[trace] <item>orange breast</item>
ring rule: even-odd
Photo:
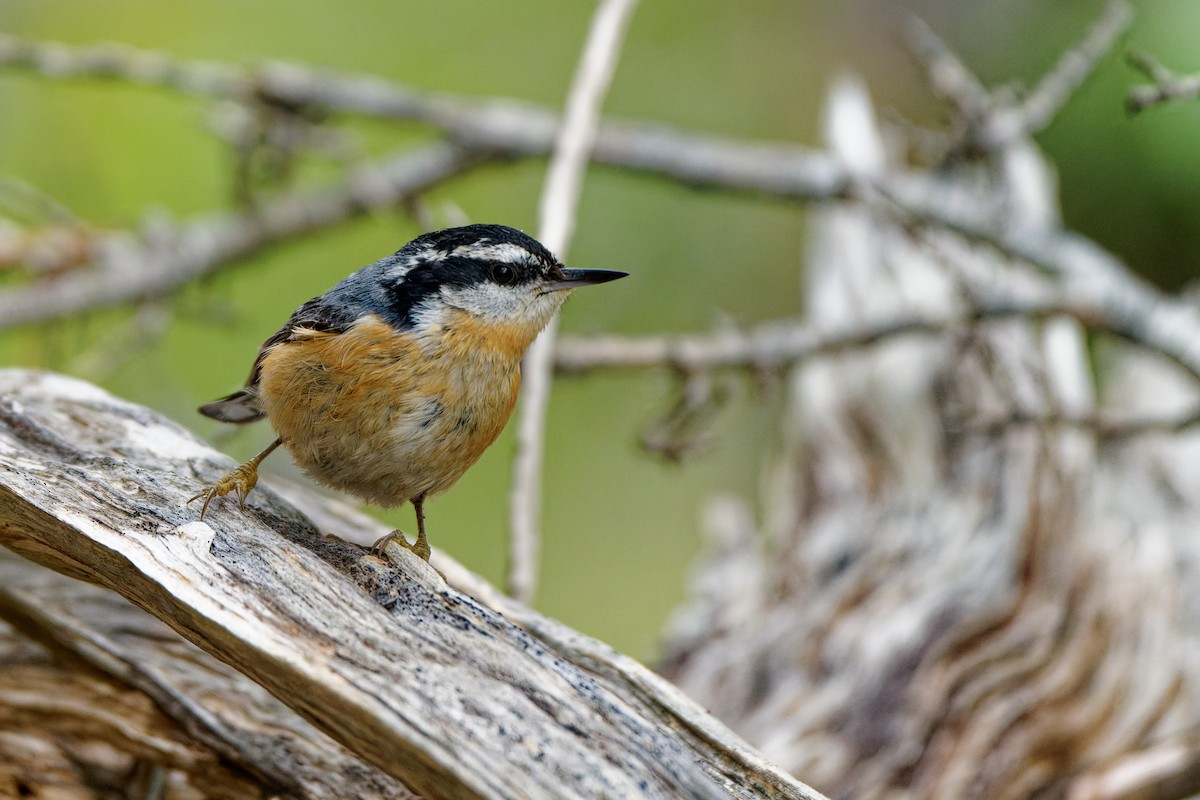
[[[464,314],[448,317],[440,330],[400,334],[377,317],[366,318],[341,334],[316,332],[276,346],[262,358],[259,392],[264,411],[298,464],[318,481],[382,505],[398,505],[420,494],[435,494],[449,488],[498,436],[512,413],[519,385],[519,359],[534,336],[518,330],[491,331]]]

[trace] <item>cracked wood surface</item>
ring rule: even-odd
[[[434,561],[445,573],[502,609],[506,616],[447,584],[427,565],[393,548],[395,564],[369,556],[362,548],[327,533],[365,540],[379,531],[332,503],[307,502],[321,529],[276,493],[260,485],[243,514],[225,501],[203,523],[182,501],[228,467],[229,461],[183,429],[146,409],[125,403],[83,382],[44,373],[12,370],[0,373],[0,542],[33,561],[115,591],[261,686],[373,768],[380,797],[400,789],[387,775],[427,797],[777,797],[816,798],[820,796],[771,765],[664,680],[591,639],[506,601],[440,554]],[[236,746],[210,732],[209,744],[237,751]],[[297,782],[304,771],[276,764]],[[127,654],[128,663],[144,664],[144,654]]]

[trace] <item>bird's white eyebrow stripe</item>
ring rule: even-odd
[[[517,263],[527,260],[531,255],[526,249],[511,243],[505,243],[483,244],[474,243],[459,246],[446,255],[453,256],[462,256],[474,259],[495,261],[509,263]]]

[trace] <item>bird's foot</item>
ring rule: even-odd
[[[412,552],[424,561],[429,562],[431,550],[427,540],[423,535],[419,536],[415,542],[411,544],[406,540],[404,533],[400,530],[396,530],[378,539],[371,547],[372,554],[382,556],[386,547],[389,543],[394,543]]]
[[[236,492],[240,509],[244,510],[246,497],[256,484],[258,479],[258,460],[254,459],[239,466],[199,493],[188,500],[188,504],[202,498],[204,499],[199,518],[203,520],[210,503],[214,498],[224,496],[232,492]]]

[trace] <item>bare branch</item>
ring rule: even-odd
[[[787,320],[765,323],[748,330],[726,329],[707,334],[630,337],[611,336],[564,337],[555,352],[555,365],[561,374],[572,375],[598,369],[636,369],[665,368],[687,374],[723,369],[776,370],[804,360],[859,350],[899,337],[941,335],[985,321],[1016,318],[1041,319],[1057,316],[1072,317],[1091,329],[1112,333],[1135,340],[1120,309],[1105,309],[1079,299],[1047,295],[1039,298],[996,297],[979,303],[969,311],[942,315],[917,315],[888,320],[875,320],[840,330]],[[1193,369],[1200,378],[1200,363]]]
[[[249,211],[215,214],[176,226],[170,223],[152,224],[140,233],[79,231],[90,263],[61,275],[0,294],[0,328],[72,315],[88,310],[163,296],[190,282],[209,275],[272,244],[333,225],[368,212],[396,207],[410,197],[450,178],[479,163],[485,157],[452,144],[437,143],[349,171],[341,181],[319,190],[284,195]],[[74,259],[81,248],[64,248],[63,252]]]
[[[247,96],[253,85],[245,72],[229,65],[206,62],[182,62],[163,54],[114,43],[75,46],[51,41],[35,41],[0,33],[0,66],[11,69],[24,69],[41,76],[63,79],[74,78],[106,78],[137,84],[163,87],[189,94],[226,98]]]
[[[920,18],[914,17],[909,20],[906,33],[909,49],[925,71],[927,80],[934,93],[954,110],[956,117],[962,120],[975,120],[982,116],[991,105],[991,98],[987,89],[934,31]]]
[[[1127,55],[1128,63],[1148,77],[1153,84],[1135,86],[1129,92],[1126,98],[1126,108],[1132,114],[1136,114],[1158,105],[1173,101],[1191,101],[1200,98],[1200,75],[1178,75],[1147,54],[1131,50]]]
[[[775,321],[747,330],[725,329],[709,334],[637,337],[597,336],[562,338],[555,352],[555,367],[561,375],[576,375],[598,369],[666,369],[686,375],[701,375],[715,370],[736,369],[759,373],[779,370],[805,360],[856,351],[904,337],[947,335],[985,322],[1012,319],[1042,320],[1069,316],[1088,329],[1111,334],[1146,347],[1146,336],[1159,339],[1168,326],[1159,328],[1122,305],[1106,305],[1068,293],[1038,297],[1002,297],[997,293],[967,311],[943,315],[918,315],[859,324],[840,330],[792,321]],[[1125,417],[1097,414],[1083,416],[1013,412],[999,418],[974,420],[952,433],[993,436],[1015,427],[1072,428],[1089,431],[1102,441],[1115,441],[1151,434],[1179,433],[1200,425],[1200,407],[1182,414],[1169,416]],[[1164,353],[1200,381],[1200,365],[1184,337],[1172,338],[1173,349]]]
[[[1043,129],[1051,122],[1069,99],[1095,70],[1101,60],[1113,47],[1132,21],[1133,9],[1126,0],[1113,0],[1106,7],[1081,40],[1062,55],[1056,64],[1022,100],[1016,100],[1009,92],[994,94],[989,92],[947,46],[922,22],[915,20],[910,25],[910,41],[914,54],[925,69],[931,86],[956,112],[956,122],[960,128],[950,149],[951,154],[967,153],[972,154],[997,153]]]
[[[0,35],[0,69],[30,69],[43,78],[62,79],[105,77],[143,83],[201,96],[309,108],[330,113],[347,113],[430,124],[466,147],[509,158],[548,155],[552,150],[560,121],[554,111],[519,101],[498,99],[481,100],[446,94],[421,92],[374,77],[346,75],[274,62],[253,71],[204,62],[170,61],[160,54],[117,45],[72,46],[54,42],[36,42]],[[608,123],[598,129],[592,159],[596,163],[659,174],[693,186],[723,188],[789,199],[822,199],[836,196],[844,178],[837,164],[819,151],[783,144],[749,143],[687,133],[652,124]]]
[[[638,0],[602,0],[595,12],[579,67],[568,95],[564,119],[548,169],[539,209],[540,240],[553,252],[565,260],[575,225],[575,217],[590,152],[595,142],[600,106],[614,74],[623,38]],[[531,602],[535,587],[540,533],[540,490],[546,417],[551,383],[552,355],[558,320],[554,318],[527,352],[523,365],[523,392],[518,417],[510,499],[510,541],[507,586],[510,595],[523,602]]]
[[[1092,414],[1081,416],[1051,413],[1036,413],[1016,411],[997,418],[974,421],[957,428],[948,426],[947,433],[956,436],[970,435],[988,437],[1007,435],[1015,428],[1032,427],[1045,430],[1055,430],[1066,429],[1087,432],[1101,442],[1112,443],[1149,435],[1167,435],[1183,433],[1200,426],[1200,406],[1185,413],[1168,416],[1117,417],[1110,414]]]
[[[1069,99],[1095,70],[1100,62],[1113,48],[1121,35],[1127,30],[1133,19],[1133,7],[1124,0],[1115,0],[1108,3],[1101,14],[1078,43],[1064,53],[1050,72],[1045,75],[1019,105],[1017,112],[1018,128],[1010,132],[998,130],[993,133],[998,141],[1013,141],[1030,136],[1049,125]]]
[[[1079,286],[1088,305],[1102,310],[1105,328],[1166,355],[1194,374],[1200,374],[1200,313],[1192,304],[1166,295],[1137,278],[1113,256],[1086,238],[1057,227],[1010,230],[987,208],[961,202],[938,178],[914,173],[891,173],[870,183],[858,182],[830,157],[795,148],[737,144],[659,131],[649,135],[609,128],[609,156],[619,155],[624,166],[648,169],[690,183],[733,186],[795,200],[855,200],[912,223],[951,231],[1069,280],[1063,291]],[[481,156],[451,145],[431,145],[427,149],[398,157],[380,169],[356,172],[334,188],[309,195],[285,197],[266,205],[258,216],[221,215],[192,222],[156,249],[151,236],[142,241],[127,234],[99,234],[87,243],[106,254],[98,271],[73,273],[0,296],[0,327],[62,316],[99,306],[158,296],[199,275],[207,274],[255,247],[397,201],[472,165]],[[602,135],[596,146],[601,153],[606,143]],[[62,252],[77,254],[79,248],[67,247]]]
[[[1042,225],[1038,230],[1007,228],[987,208],[977,204],[969,208],[958,201],[953,193],[938,191],[936,184],[921,180],[898,179],[873,186],[878,195],[894,203],[893,211],[917,225],[928,225],[949,231],[994,248],[1008,256],[1040,268],[1058,280],[1053,292],[1081,309],[1087,309],[1103,318],[1106,330],[1167,356],[1194,376],[1200,377],[1200,308],[1189,301],[1168,296],[1133,274],[1121,261],[1085,237],[1060,228]]]
[[[160,54],[110,44],[79,47],[0,36],[0,68],[29,69],[46,78],[109,77],[203,96],[355,114],[428,123],[466,145],[511,158],[549,154],[560,122],[553,112],[527,103],[497,99],[482,101],[445,94],[421,92],[376,78],[318,71],[291,64],[269,63],[254,71],[204,62],[173,61]],[[751,192],[791,200],[831,199],[841,196],[847,179],[842,168],[825,154],[794,146],[739,142],[675,131],[655,125],[612,122],[598,126],[592,159],[595,163],[658,174],[687,184]],[[1128,5],[1121,2],[1111,4],[1081,43],[1039,85],[1017,115],[1023,122],[1004,136],[1026,135],[1044,125],[1128,23]],[[914,23],[914,36],[935,87],[970,119],[977,119],[995,105],[983,87],[928,29]]]

